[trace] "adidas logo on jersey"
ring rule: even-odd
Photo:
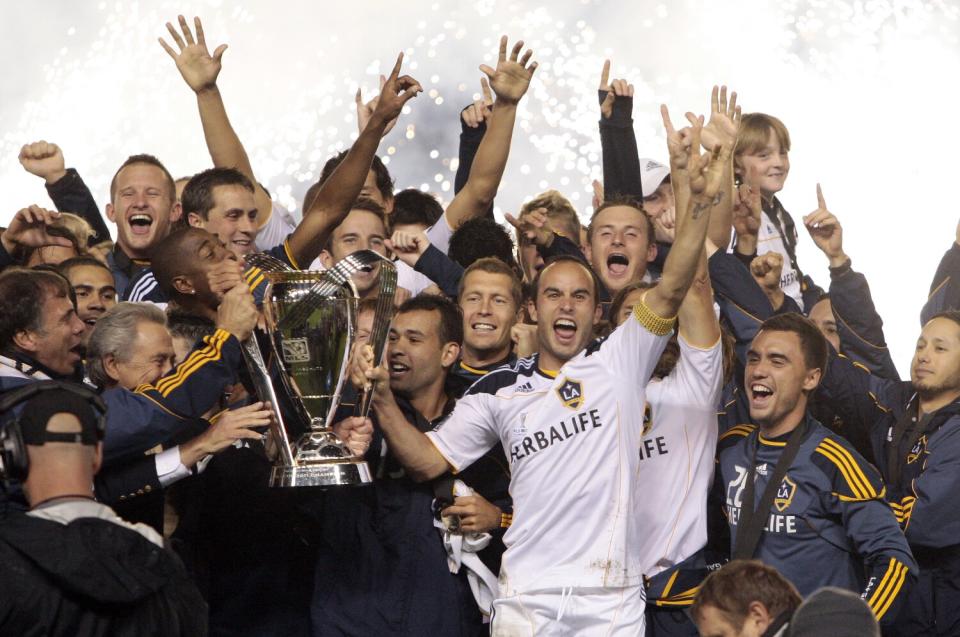
[[[515,389],[515,393],[529,393],[535,390],[530,382],[526,382]]]

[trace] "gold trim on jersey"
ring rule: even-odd
[[[881,494],[877,492],[853,456],[843,446],[829,438],[824,438],[818,446],[815,451],[827,458],[835,465],[842,475],[848,487],[853,494],[854,498],[844,498],[845,501],[862,501],[880,498]]]
[[[886,571],[879,585],[868,600],[868,604],[878,620],[882,618],[896,598],[902,587],[909,569],[906,565],[891,557]]]
[[[744,424],[739,424],[729,429],[721,435],[720,434],[719,441],[735,435],[746,437],[756,429],[756,425]]]

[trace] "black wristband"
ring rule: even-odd
[[[839,266],[833,267],[832,266],[828,267],[831,278],[835,278],[847,273],[851,270],[851,260],[849,256]]]

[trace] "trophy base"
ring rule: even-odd
[[[284,466],[272,468],[270,480],[270,487],[323,487],[361,485],[372,482],[372,476],[366,462],[361,460],[307,464],[289,467]]]

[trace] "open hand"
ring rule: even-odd
[[[711,97],[711,114],[709,120],[703,128],[701,135],[701,142],[704,150],[710,151],[718,145],[727,144],[732,148],[735,144],[742,114],[741,109],[737,104],[737,92],[732,92],[728,103],[727,96],[727,86],[713,86]]]
[[[170,22],[166,23],[167,29],[179,50],[179,54],[162,38],[158,38],[159,43],[175,62],[177,67],[186,83],[194,92],[198,92],[215,87],[217,78],[221,69],[221,62],[223,54],[227,48],[227,44],[222,44],[216,48],[211,57],[206,44],[204,32],[199,17],[194,17],[194,24],[196,31],[196,41],[184,16],[180,15],[178,19],[182,33],[182,37]]]
[[[480,65],[480,69],[489,79],[491,86],[498,99],[510,103],[517,103],[526,92],[533,75],[538,65],[537,62],[528,63],[534,52],[528,49],[521,59],[519,56],[524,44],[522,40],[515,43],[508,60],[507,55],[508,36],[501,36],[498,61],[496,70],[486,65]]]

